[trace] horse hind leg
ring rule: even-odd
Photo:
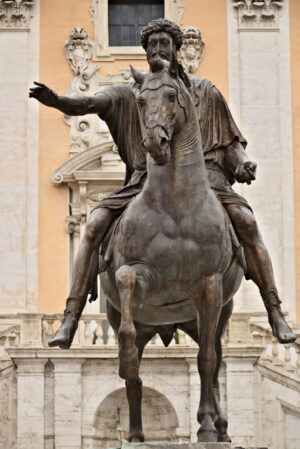
[[[119,376],[125,380],[137,378],[139,369],[138,349],[135,344],[136,335],[136,331],[133,320],[131,307],[136,283],[136,272],[134,268],[123,264],[117,271],[115,275],[117,287],[119,292],[121,308],[121,323],[118,331],[119,349]]]
[[[218,442],[232,442],[227,432],[228,422],[223,413],[220,406],[220,392],[218,376],[222,360],[222,345],[221,338],[224,332],[229,319],[232,313],[233,305],[233,300],[231,300],[222,308],[218,324],[216,336],[216,347],[217,361],[213,381],[213,396],[214,404],[216,415],[214,423],[217,431]]]

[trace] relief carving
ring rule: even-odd
[[[34,0],[0,0],[0,30],[10,29],[13,30],[25,30],[23,31],[29,30],[31,14],[30,16],[31,8],[34,4]]]
[[[92,43],[89,38],[88,33],[82,28],[75,28],[70,31],[69,39],[65,43],[65,51],[67,59],[76,75],[80,75],[84,71],[87,69],[88,63],[92,56]]]
[[[90,96],[96,94],[102,87],[106,85],[127,83],[132,81],[131,73],[129,69],[121,69],[116,73],[110,73],[105,78],[98,73],[100,66],[99,64],[89,64],[92,56],[92,43],[86,31],[82,28],[75,28],[71,30],[69,38],[65,44],[65,53],[68,61],[75,74],[70,87],[66,94],[67,96],[84,95]],[[77,116],[66,116],[65,114],[64,119],[65,123],[70,126],[70,156],[89,149],[102,143],[112,141],[107,125],[95,115]],[[102,161],[106,165],[116,165],[116,157],[111,157],[112,164],[110,164],[108,159]]]
[[[278,27],[278,23],[279,19],[278,13],[279,9],[283,6],[283,0],[234,0],[233,6],[237,8],[238,14],[238,24],[239,28],[245,29],[252,28],[274,28]]]
[[[184,28],[183,29],[183,44],[180,50],[179,55],[179,59],[183,66],[185,70],[188,74],[193,74],[197,69],[200,62],[202,58],[205,44],[205,41],[202,36],[199,27],[189,26]]]
[[[67,222],[66,229],[68,233],[68,234],[73,235],[79,236],[80,234],[80,217],[78,216],[73,215],[67,217]]]

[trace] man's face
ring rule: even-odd
[[[150,34],[148,41],[146,50],[147,58],[149,64],[153,72],[163,69],[163,64],[162,60],[170,61],[171,54],[172,50],[172,40],[170,34],[166,32],[161,32],[157,33]]]

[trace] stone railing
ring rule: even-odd
[[[105,314],[100,314],[94,315],[83,315],[79,323],[79,327],[73,343],[73,347],[92,347],[113,346],[117,345],[117,340],[114,331],[110,325]],[[48,341],[52,336],[63,318],[63,314],[56,314],[54,315],[44,315],[42,318],[42,343],[46,346]],[[175,334],[170,346],[180,345],[181,346],[197,346],[188,335],[187,335],[182,331],[178,330]],[[153,347],[164,346],[159,336],[157,334],[148,345],[149,348]]]
[[[281,371],[289,372],[300,378],[300,328],[293,329],[296,332],[297,338],[294,343],[282,345],[278,343],[278,341],[273,336],[270,329],[261,324],[251,323],[250,326],[254,345],[264,348],[259,359],[259,363],[268,367],[277,368]]]
[[[48,346],[48,341],[54,334],[61,323],[63,318],[63,314],[29,314],[4,315],[0,316],[0,324],[2,321],[2,332],[0,329],[0,346],[7,348],[22,347],[42,348]],[[110,346],[111,347],[117,346],[117,340],[114,331],[108,321],[105,313],[100,314],[86,314],[81,317],[77,331],[71,348],[98,348]],[[182,330],[177,330],[169,346],[197,347],[196,343],[187,335]],[[159,336],[157,335],[152,340],[147,347],[151,348],[164,346]],[[9,321],[14,320],[15,325],[10,325]],[[3,318],[5,320],[3,325]]]
[[[300,327],[294,329],[298,337],[295,343],[281,346],[272,335],[271,331],[266,323],[257,321],[246,314],[235,314],[231,320],[223,338],[223,352],[224,360],[228,357],[237,357],[246,354],[253,354],[260,365],[274,369],[279,372],[296,376],[300,376]],[[4,355],[6,350],[15,348],[44,349],[48,347],[47,343],[59,326],[63,318],[63,314],[28,314],[0,315],[0,349]],[[115,334],[107,319],[106,314],[84,314],[81,319],[71,349],[105,350],[109,349],[117,352],[117,342]],[[197,344],[181,330],[177,330],[169,346],[171,352],[177,348],[184,357],[187,353],[197,353]],[[157,334],[147,346],[147,351],[158,350],[164,346],[159,336]]]

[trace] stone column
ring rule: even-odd
[[[18,380],[17,384],[18,394],[17,429],[17,449],[44,449],[44,369],[47,359],[14,359],[17,366]]]
[[[54,366],[54,392],[55,390],[54,407],[55,435],[55,449],[81,449],[81,418],[82,408],[82,379],[81,381],[83,359],[52,359]]]
[[[197,442],[197,432],[199,428],[199,424],[197,420],[197,413],[200,401],[200,380],[197,363],[197,358],[187,358],[186,361],[189,367],[189,393],[190,405],[189,409],[190,413],[190,430],[191,442]]]
[[[233,441],[233,445],[248,447],[255,445],[255,415],[254,411],[255,407],[255,384],[254,367],[257,357],[244,357],[223,357],[226,364],[226,385],[227,407],[228,431],[229,436],[234,436]]]

